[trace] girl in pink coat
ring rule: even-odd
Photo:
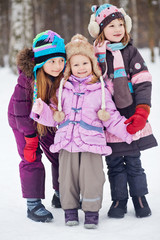
[[[53,143],[50,147],[50,152],[59,152],[59,173],[60,195],[61,205],[65,212],[65,223],[69,226],[77,225],[79,222],[78,217],[79,199],[81,193],[82,201],[82,209],[85,214],[85,219],[84,226],[87,228],[96,228],[98,223],[98,213],[102,203],[103,189],[105,178],[103,170],[102,155],[110,155],[112,152],[111,148],[107,145],[104,131],[104,127],[111,133],[125,141],[129,144],[132,140],[132,136],[127,132],[125,122],[126,118],[120,115],[115,106],[108,90],[104,87],[104,83],[98,66],[93,47],[83,35],[76,34],[71,40],[71,42],[66,45],[67,63],[64,75],[64,79],[61,80],[59,88],[55,96],[52,97],[51,102],[49,106],[40,99],[37,99],[32,109],[31,117],[41,124],[48,126],[59,126]],[[56,104],[58,98],[58,107]]]

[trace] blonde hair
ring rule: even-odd
[[[125,45],[129,42],[130,38],[130,35],[127,33],[126,24],[123,18],[118,18],[118,20],[123,20],[125,31],[124,37],[122,38],[121,42],[124,46]],[[99,43],[100,45],[101,47],[106,39],[107,41],[106,37],[105,39],[104,31],[105,30],[103,30],[96,39],[95,42],[96,47]]]
[[[37,98],[41,98],[46,104],[49,104],[51,100],[53,101],[56,106],[58,105],[58,101],[56,95],[56,90],[58,89],[60,82],[61,79],[63,74],[62,73],[57,77],[55,79],[53,83],[49,78],[49,77],[45,72],[42,66],[37,72]],[[46,135],[47,131],[48,130],[52,132],[55,132],[56,129],[55,128],[47,127],[41,124],[37,123],[37,131],[40,136],[42,136]]]

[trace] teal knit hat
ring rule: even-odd
[[[35,79],[34,86],[33,102],[35,102],[35,101],[37,97],[37,77],[36,75],[37,69],[41,68],[48,60],[54,58],[59,57],[63,57],[65,61],[66,60],[66,56],[64,40],[56,33],[50,30],[48,30],[41,33],[40,33],[34,38],[33,43],[32,50],[33,48],[34,56],[35,66],[33,70]]]

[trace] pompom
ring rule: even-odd
[[[110,115],[106,110],[102,109],[101,108],[98,112],[98,118],[102,121],[106,121],[110,119]]]
[[[55,111],[54,115],[53,116],[54,120],[59,123],[63,121],[65,117],[65,115],[63,111]]]
[[[97,8],[97,5],[93,5],[91,8],[92,12],[95,13]]]
[[[71,42],[81,40],[79,41],[84,41],[88,42],[87,38],[80,34],[78,34],[74,35],[71,39]]]
[[[99,34],[100,30],[99,24],[94,20],[93,19],[95,15],[93,14],[92,13],[90,20],[90,22],[88,26],[88,30],[90,34],[93,38],[97,38]]]

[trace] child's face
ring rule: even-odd
[[[84,78],[88,76],[92,73],[92,67],[90,59],[86,56],[82,55],[75,55],[71,57],[70,61],[72,74],[77,77],[80,78]]]
[[[53,58],[48,60],[43,66],[44,71],[48,74],[54,77],[60,76],[58,75],[63,71],[65,62],[64,63],[64,59],[61,57],[56,57],[58,58]]]
[[[125,32],[124,21],[120,19],[116,19],[112,21],[104,28],[104,34],[106,39],[112,42],[113,42],[117,43],[121,41],[125,34]]]

